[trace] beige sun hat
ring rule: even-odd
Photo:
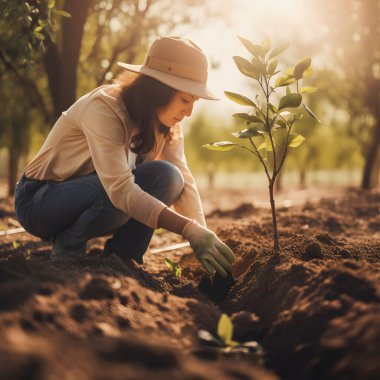
[[[142,65],[135,65],[118,62],[118,65],[130,71],[143,74],[152,77],[165,84],[177,90],[188,93],[201,98],[213,100],[218,100],[219,98],[209,90],[206,84],[208,75],[208,63],[205,53],[193,42],[189,39],[185,39],[180,37],[161,37],[155,39],[148,51]]]

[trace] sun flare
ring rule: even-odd
[[[260,43],[264,37],[269,36],[275,46],[283,42],[292,42],[297,35],[304,32],[307,21],[306,14],[306,5],[300,0],[268,0],[264,1],[250,0],[237,0],[233,1],[221,1],[223,12],[223,20],[214,22],[198,30],[190,32],[187,36],[199,42],[208,55],[211,63],[209,78],[210,85],[223,101],[213,105],[207,104],[209,110],[214,107],[227,112],[233,107],[223,94],[224,90],[244,92],[247,87],[247,80],[237,69],[232,57],[238,55],[248,58],[248,53],[236,37],[241,36],[249,39],[256,43]]]

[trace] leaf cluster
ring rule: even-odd
[[[181,277],[182,273],[182,268],[178,263],[174,263],[170,258],[165,258],[165,264],[167,265],[169,272],[170,272],[176,277]]]
[[[304,101],[304,94],[315,92],[317,88],[303,85],[303,80],[313,74],[310,57],[305,57],[298,62],[281,73],[278,69],[278,56],[288,48],[289,44],[282,44],[272,49],[270,38],[266,38],[257,46],[247,39],[239,37],[241,42],[251,55],[250,59],[237,56],[233,57],[237,67],[241,73],[258,83],[263,96],[252,99],[244,95],[229,91],[225,91],[225,95],[231,100],[240,105],[251,108],[249,113],[235,113],[233,116],[245,124],[246,128],[231,134],[236,138],[249,141],[249,146],[231,141],[223,141],[206,144],[202,147],[211,150],[226,151],[236,148],[240,148],[251,151],[260,161],[263,166],[269,182],[273,182],[282,167],[289,148],[296,148],[305,140],[303,136],[292,131],[293,125],[302,118],[304,113],[321,122]],[[275,93],[280,91],[285,92],[276,104],[272,99]]]
[[[55,20],[57,16],[71,17],[66,12],[56,9],[54,0],[17,1],[0,0],[0,49],[2,56],[6,58],[19,66],[23,66],[31,63],[36,52],[44,53],[46,42],[48,39],[55,43],[55,34],[54,30]]]

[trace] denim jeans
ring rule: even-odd
[[[15,200],[15,207],[17,216],[21,224],[28,232],[45,240],[54,239],[60,246],[65,248],[85,251],[88,240],[92,238],[112,234],[114,235],[106,242],[105,251],[116,254],[126,259],[133,258],[142,263],[142,257],[147,249],[153,234],[153,229],[131,218],[120,210],[115,208],[111,202],[96,173],[90,175],[75,177],[62,182],[54,181],[42,181],[27,179],[24,175],[16,185]],[[136,183],[145,191],[169,206],[178,198],[183,189],[184,179],[177,167],[165,161],[154,161],[139,164],[133,172]]]

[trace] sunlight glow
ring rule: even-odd
[[[230,113],[232,109],[236,109],[236,105],[225,99],[224,90],[249,94],[252,90],[248,80],[238,71],[232,57],[238,55],[249,58],[249,54],[236,37],[241,36],[249,39],[256,43],[260,43],[264,37],[269,36],[274,46],[285,42],[289,42],[310,31],[307,25],[307,7],[304,0],[268,0],[264,1],[252,0],[236,0],[234,1],[219,1],[223,14],[223,22],[214,21],[200,29],[189,32],[184,36],[190,38],[199,43],[206,52],[213,67],[209,74],[209,84],[222,100],[218,102],[207,103],[207,112],[215,110],[214,114],[218,115]]]

